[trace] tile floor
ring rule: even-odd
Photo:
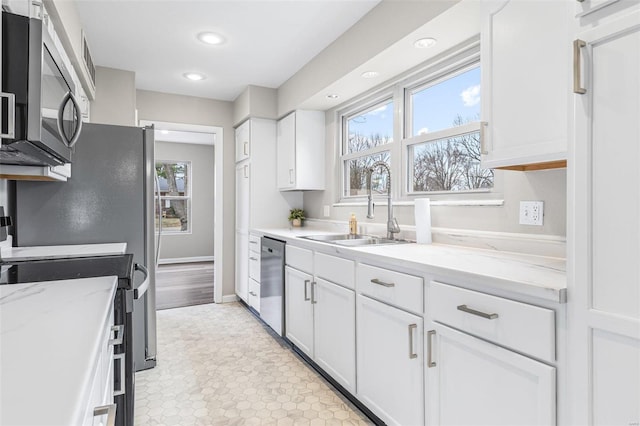
[[[158,365],[153,369],[136,373],[135,426],[154,425],[368,425],[372,423],[320,376],[295,355],[292,351],[270,335],[265,326],[238,303],[202,305],[159,311],[157,315],[158,325]]]

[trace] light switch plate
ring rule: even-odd
[[[521,201],[520,206],[519,223],[523,225],[530,225],[543,226],[544,202],[540,201]]]

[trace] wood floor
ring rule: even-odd
[[[214,262],[200,262],[198,263],[190,263],[159,265],[156,274],[156,309],[160,310],[209,303],[213,303],[214,287]]]

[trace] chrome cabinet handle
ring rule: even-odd
[[[480,136],[480,142],[481,154],[486,155],[488,154],[488,151],[486,147],[486,128],[489,124],[486,122],[480,122],[480,133],[479,138]]]
[[[313,281],[311,283],[311,304],[316,304],[317,302],[317,300],[315,298],[315,287],[317,284],[317,282]]]
[[[245,156],[249,155],[248,152],[248,141],[245,141],[243,144],[243,153]]]
[[[126,353],[120,353],[122,354],[117,354],[113,356],[114,362],[119,360],[120,364],[120,378],[121,378],[120,382],[121,388],[117,390],[114,389],[113,396],[117,396],[124,395],[126,391],[125,383],[126,379],[125,372],[126,364],[125,366]]]
[[[65,142],[70,149],[75,145],[79,138],[82,127],[82,115],[80,106],[75,96],[69,90],[63,98],[60,105],[58,110],[57,125],[58,131],[61,137]],[[67,138],[62,127],[62,123],[64,118],[64,108],[70,99],[72,103],[74,110],[74,114],[77,119],[77,124],[72,135],[70,139]]]
[[[309,301],[310,299],[308,296],[308,288],[307,286],[310,282],[310,280],[304,280],[304,299],[305,301]]]
[[[257,294],[256,293],[251,291],[250,293],[249,291],[249,294],[255,297],[257,297]]]
[[[248,165],[244,165],[243,168],[244,178],[248,178]]]
[[[371,282],[372,283],[386,287],[395,287],[395,283],[388,283],[380,280],[376,278],[370,280]]]
[[[122,324],[120,325],[112,326],[111,329],[112,332],[115,332],[114,338],[108,341],[108,345],[116,346],[122,344],[124,334],[125,326],[126,325]]]
[[[429,330],[427,333],[427,364],[428,368],[436,367],[436,363],[437,362],[433,361],[432,354],[432,337],[436,334],[436,330]]]
[[[581,86],[581,67],[580,54],[581,48],[586,47],[586,42],[579,39],[573,40],[573,92],[577,94],[586,94],[586,89]]]
[[[106,426],[115,426],[116,410],[116,404],[108,404],[110,405],[99,406],[94,408],[93,416],[96,417],[100,416],[107,415],[107,421]]]
[[[249,259],[253,261],[257,261],[259,259],[255,257],[250,257]]]
[[[294,183],[294,180],[293,175],[294,169],[289,169],[289,183],[292,184]]]
[[[458,307],[457,305],[457,310],[465,312],[474,315],[491,320],[496,319],[500,316],[496,313],[487,313],[475,310],[470,308],[465,305],[459,305]]]
[[[258,242],[256,241],[249,241],[250,244],[258,244]]]
[[[414,330],[417,330],[417,324],[410,324],[409,326],[408,324],[409,342],[409,359],[413,359],[417,358],[418,354],[413,351],[414,347]]]
[[[4,138],[15,139],[15,94],[11,93],[0,92],[0,98],[7,98],[8,104],[8,109],[7,114],[8,122],[7,133],[2,133],[0,129],[0,137]]]

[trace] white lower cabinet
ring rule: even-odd
[[[474,426],[487,425],[555,425],[556,373],[555,368],[446,326],[431,322],[428,333],[432,330],[436,333],[427,334],[427,370],[428,398],[427,409],[430,425]]]
[[[313,306],[311,303],[311,284],[313,280],[312,275],[297,270],[287,266],[285,269],[285,304],[286,326],[286,337],[309,357],[313,358],[314,351],[313,326]]]
[[[355,318],[355,292],[317,277],[314,290],[314,326],[315,348],[314,361],[352,394],[356,392],[356,362],[355,355],[356,351]]]
[[[423,318],[374,300],[366,296],[357,294],[357,398],[388,425],[424,425],[424,365],[422,332],[423,328]]]

